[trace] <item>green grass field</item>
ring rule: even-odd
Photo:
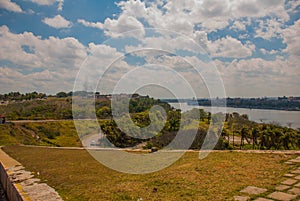
[[[283,175],[293,168],[283,163],[289,159],[295,157],[291,155],[277,154],[259,154],[230,152],[212,153],[206,158],[202,160],[198,160],[198,153],[187,153],[181,159],[171,166],[161,171],[144,175],[132,175],[120,173],[112,170],[102,165],[96,161],[84,150],[67,150],[43,148],[33,148],[18,146],[11,146],[3,148],[7,153],[19,161],[30,171],[40,173],[39,177],[57,190],[64,200],[93,200],[97,201],[102,200],[136,200],[140,197],[146,200],[232,200],[233,196],[248,185],[252,185],[267,188],[270,190],[274,189],[276,184],[280,183],[283,179]]]
[[[52,146],[59,146],[78,147],[82,145],[76,131],[73,121],[62,120],[58,122],[37,122],[19,123],[15,123],[11,125],[9,124],[0,125],[0,145],[3,146],[17,144],[33,145]]]

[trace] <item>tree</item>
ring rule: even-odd
[[[289,128],[286,128],[284,131],[283,135],[281,137],[281,141],[283,145],[284,149],[285,149],[289,150],[290,148],[290,144],[294,149],[296,144],[297,147],[297,140],[298,136],[294,130]]]
[[[181,115],[179,111],[170,111],[168,114],[168,120],[166,124],[167,130],[170,131],[178,131],[180,127],[180,123]]]
[[[248,132],[249,132],[247,128],[245,127],[243,127],[240,133],[241,135],[241,141],[240,148],[241,150],[244,145],[244,140],[246,139],[248,142],[247,135],[248,137]]]
[[[224,128],[223,127],[221,134],[222,137],[225,141],[227,136],[227,138],[229,143],[230,139],[229,134],[227,130]]]
[[[254,149],[256,148],[254,147],[258,144],[257,140],[259,136],[259,132],[260,133],[258,128],[256,127],[255,126],[252,130],[251,134],[252,134],[253,148]]]
[[[233,133],[233,149],[235,145],[235,140],[234,142],[235,138],[235,133],[239,135],[240,133],[240,131],[238,130],[234,130]]]
[[[101,107],[103,108],[98,109],[96,113],[97,117],[102,118],[107,118],[111,117],[111,111],[110,107],[106,106]]]
[[[56,94],[56,97],[61,98],[67,97],[68,95],[64,92],[60,92]]]
[[[249,118],[247,114],[243,114],[240,116],[246,120],[249,120]]]
[[[269,142],[268,137],[267,131],[265,130],[264,130],[261,135],[260,142],[260,149],[266,149],[266,147],[267,147]]]

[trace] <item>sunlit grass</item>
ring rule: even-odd
[[[198,160],[198,153],[187,153],[178,161],[173,165],[161,171],[150,174],[142,175],[132,175],[120,173],[112,170],[102,165],[96,161],[84,150],[65,150],[42,148],[33,148],[14,146],[9,147],[5,147],[4,150],[19,161],[28,169],[34,172],[39,172],[41,178],[57,190],[65,200],[136,200],[141,197],[145,200],[232,200],[232,197],[239,191],[249,185],[272,189],[283,179],[282,175],[289,171],[292,167],[283,163],[290,158],[296,157],[282,154],[261,154],[229,152],[213,153],[203,160]]]

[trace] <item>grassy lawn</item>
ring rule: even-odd
[[[41,173],[39,177],[57,190],[64,200],[136,200],[141,197],[145,200],[232,200],[233,196],[239,191],[249,185],[274,189],[276,184],[283,180],[282,176],[292,168],[283,163],[294,156],[279,154],[257,154],[229,152],[213,153],[203,160],[198,160],[198,153],[187,153],[181,159],[171,166],[161,171],[155,173],[143,175],[132,175],[120,173],[109,169],[96,161],[84,150],[65,150],[42,148],[32,148],[16,146],[12,146],[2,148],[8,153],[24,165],[29,171]]]

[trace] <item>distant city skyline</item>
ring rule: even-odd
[[[111,92],[114,85],[123,78],[122,86],[129,94],[140,84],[161,82],[159,86],[166,84],[176,90],[179,98],[189,98],[190,94],[186,90],[188,85],[195,90],[197,97],[209,97],[209,89],[207,89],[207,81],[214,83],[215,76],[221,78],[227,97],[261,97],[300,96],[300,0],[294,0],[232,0],[219,1],[215,0],[130,0],[126,1],[68,0],[27,0],[0,0],[0,94],[17,91],[24,93],[35,91],[52,94],[62,91],[73,91],[75,80],[81,67],[82,80],[77,81],[85,89],[97,91],[96,86],[100,86],[99,91]],[[157,51],[136,51],[145,48],[155,49]],[[106,71],[102,81],[96,80]],[[117,60],[108,71],[108,66]],[[198,78],[205,74],[204,81]],[[164,69],[160,66],[166,66],[170,69]],[[196,46],[187,39],[193,40]],[[199,72],[195,71],[194,67],[198,68]],[[137,73],[130,76],[132,72]]]

